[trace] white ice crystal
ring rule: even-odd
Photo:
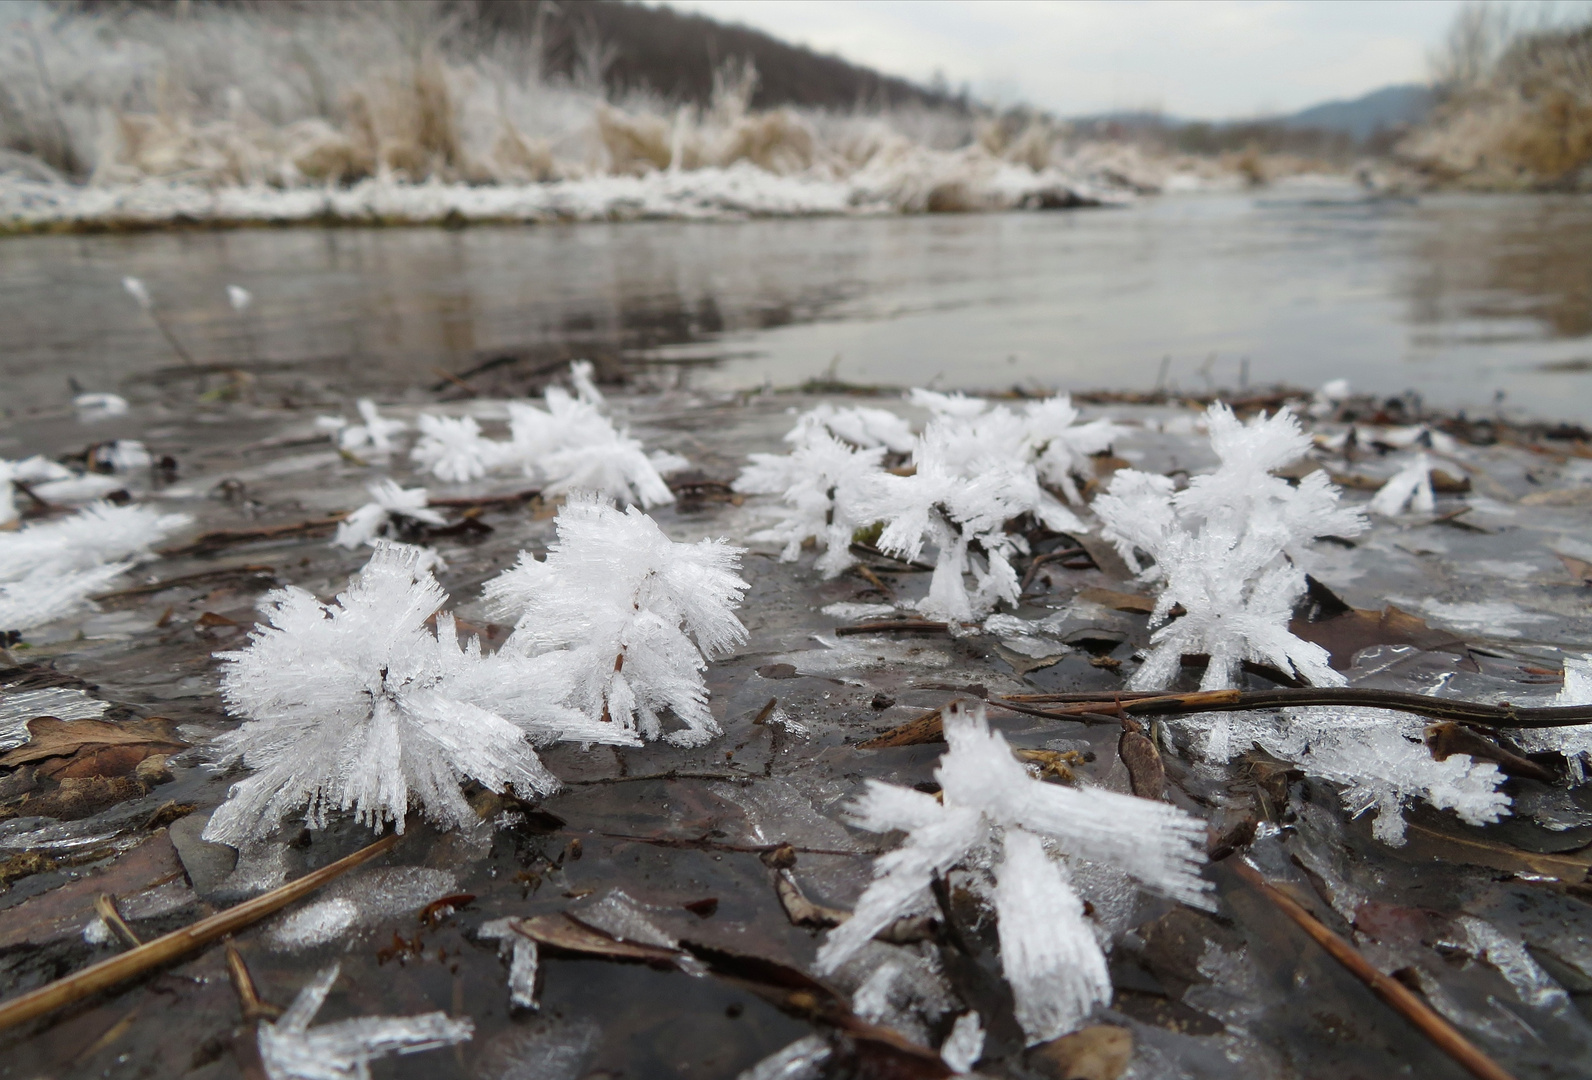
[[[1406,822],[1403,810],[1409,800],[1420,799],[1439,809],[1451,809],[1464,821],[1477,825],[1495,822],[1510,812],[1511,798],[1497,789],[1507,778],[1493,763],[1479,762],[1462,753],[1438,762],[1421,739],[1426,722],[1407,714],[1371,708],[1313,708],[1284,710],[1273,716],[1232,717],[1231,743],[1239,750],[1256,743],[1273,756],[1294,762],[1305,773],[1339,785],[1344,809],[1353,817],[1374,810],[1373,836],[1394,847],[1405,844]]]
[[[150,547],[192,520],[185,514],[164,515],[142,506],[117,507],[97,502],[68,518],[30,524],[13,532],[0,532],[0,629],[27,630],[71,613],[87,605],[87,598],[137,562],[150,557]]]
[[[251,304],[253,299],[252,293],[243,287],[233,284],[228,284],[225,289],[229,304],[236,313],[241,314],[245,312]]]
[[[748,586],[736,573],[743,550],[710,539],[691,544],[673,542],[637,507],[621,512],[593,495],[573,496],[556,518],[557,539],[542,562],[523,552],[515,566],[487,584],[483,592],[499,613],[515,620],[516,627],[500,653],[516,653],[550,665],[569,688],[565,701],[599,724],[656,738],[662,736],[662,713],[667,709],[686,726],[665,736],[678,745],[699,745],[721,731],[709,710],[702,673],[708,657],[724,654],[746,640],[746,631],[733,612]]]
[[[850,810],[855,825],[873,832],[906,831],[903,846],[875,861],[875,879],[858,902],[851,918],[832,931],[817,955],[818,971],[830,974],[896,918],[920,904],[932,879],[956,866],[995,858],[994,891],[1003,969],[1014,994],[1017,1018],[1031,1044],[1070,1032],[1112,994],[1105,958],[1064,864],[1047,852],[1047,843],[1063,856],[1116,866],[1148,887],[1177,900],[1209,908],[1208,884],[1199,878],[1205,832],[1202,822],[1165,803],[1089,788],[1071,788],[1036,780],[1014,756],[1002,735],[989,729],[982,706],[953,701],[943,713],[948,750],[936,771],[944,801],[915,790],[873,780]]]
[[[815,539],[824,549],[817,566],[827,576],[834,576],[856,562],[849,549],[856,530],[870,523],[855,516],[860,494],[867,493],[883,474],[881,466],[886,449],[882,446],[858,449],[834,437],[827,428],[800,424],[791,434],[801,436],[790,455],[754,454],[733,485],[736,492],[779,495],[786,506],[776,524],[749,537],[756,542],[770,541],[782,544],[781,561],[795,561],[805,541]]]
[[[958,1017],[940,1049],[942,1059],[951,1070],[958,1075],[970,1073],[983,1053],[985,1034],[978,1012],[972,1011]]]
[[[385,533],[395,517],[404,517],[435,526],[445,525],[445,520],[440,513],[427,507],[428,494],[425,488],[404,489],[390,479],[383,479],[366,487],[373,500],[352,512],[339,524],[333,543],[351,550],[363,544],[374,544],[376,537]]]
[[[789,455],[755,454],[734,485],[739,492],[780,495],[786,508],[774,526],[751,537],[782,543],[782,560],[794,560],[806,541],[815,539],[823,550],[816,567],[831,578],[854,564],[850,543],[857,530],[881,522],[880,549],[914,560],[928,543],[936,548],[936,569],[927,598],[918,605],[923,614],[964,622],[987,612],[999,601],[1016,602],[1020,588],[1010,557],[1026,550],[1025,540],[1004,528],[1011,520],[1028,514],[1052,530],[1085,532],[1084,524],[1057,498],[1079,499],[1075,477],[1089,456],[1108,447],[1120,429],[1104,421],[1077,425],[1078,413],[1066,395],[1028,404],[1018,413],[978,398],[911,390],[909,400],[933,413],[923,433],[913,440],[903,420],[884,410],[820,406],[802,415],[785,439],[794,445]],[[911,449],[912,474],[894,475],[883,470],[885,453]],[[970,595],[964,577],[973,574],[975,589]]]
[[[1427,454],[1419,452],[1379,489],[1368,505],[1369,510],[1384,517],[1396,518],[1407,510],[1417,514],[1431,514],[1436,506],[1430,479],[1431,464]]]
[[[578,399],[583,402],[596,408],[604,407],[605,400],[595,384],[595,367],[590,361],[576,360],[571,362],[570,369],[571,382],[575,386]]]
[[[1565,757],[1573,784],[1580,784],[1586,781],[1592,757],[1592,725],[1576,725],[1556,728],[1522,728],[1511,733],[1516,743],[1527,752],[1558,752]],[[1592,704],[1592,653],[1578,656],[1565,655],[1563,662],[1563,683],[1558,694],[1550,704],[1557,707],[1565,707]]]
[[[1327,651],[1295,636],[1287,629],[1293,607],[1305,590],[1304,574],[1298,564],[1311,540],[1322,535],[1352,536],[1367,526],[1359,512],[1339,505],[1339,492],[1320,469],[1307,475],[1295,486],[1272,474],[1302,457],[1311,444],[1287,409],[1243,424],[1220,402],[1206,413],[1211,442],[1221,462],[1216,472],[1197,477],[1180,493],[1168,478],[1122,469],[1092,506],[1102,523],[1102,533],[1134,568],[1142,567],[1141,550],[1155,560],[1143,576],[1165,581],[1150,622],[1158,625],[1146,661],[1129,682],[1135,690],[1167,687],[1176,675],[1182,655],[1206,653],[1211,658],[1201,685],[1204,690],[1231,687],[1244,661],[1267,663],[1319,685],[1343,685],[1343,676],[1330,667]],[[1166,623],[1179,604],[1187,613]]]
[[[502,452],[501,465],[518,468],[527,476],[541,481],[547,494],[557,495],[577,490],[592,491],[623,503],[636,503],[648,508],[672,502],[675,498],[640,442],[617,428],[600,410],[603,399],[590,382],[589,369],[575,379],[580,396],[572,396],[560,387],[550,385],[544,392],[545,411],[527,403],[509,402],[512,441]]]
[[[421,413],[417,421],[421,436],[411,451],[410,458],[423,469],[450,483],[465,483],[482,478],[502,462],[504,451],[503,444],[484,438],[479,425],[472,417],[454,418]]]
[[[478,641],[461,650],[450,615],[438,614],[448,598],[423,563],[420,549],[379,540],[367,566],[331,606],[296,586],[273,591],[261,603],[268,625],[255,628],[245,649],[218,655],[226,665],[220,685],[230,711],[248,721],[216,741],[221,762],[240,761],[254,773],[238,783],[204,829],[206,839],[233,845],[270,833],[287,814],[303,807],[308,825],[322,828],[329,810],[348,809],[377,830],[392,820],[401,833],[412,801],[444,827],[463,827],[476,819],[458,787],[467,778],[498,792],[509,787],[529,798],[559,787],[527,741],[634,742],[614,725],[597,725],[542,695],[556,676],[519,657],[481,657]]]
[[[441,1011],[405,1017],[358,1017],[315,1027],[309,1027],[341,971],[338,964],[318,972],[304,987],[279,1019],[260,1023],[257,1040],[261,1061],[270,1080],[370,1080],[370,1062],[392,1054],[409,1054],[468,1041],[475,1032],[470,1019],[452,1019]]]
[[[72,401],[81,422],[93,422],[127,414],[129,410],[129,404],[126,399],[117,394],[105,392],[93,392],[77,395]]]
[[[128,473],[149,468],[153,462],[153,457],[141,441],[128,439],[119,439],[97,447],[94,454],[94,464],[103,469],[107,467],[117,473]]]
[[[141,309],[150,310],[153,306],[153,300],[145,284],[140,278],[133,276],[127,276],[122,279],[123,288],[135,301]]]

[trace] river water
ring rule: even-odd
[[[298,229],[6,238],[0,245],[0,375],[11,410],[65,404],[73,388],[127,391],[126,380],[175,363],[172,348],[118,284],[125,274],[145,278],[170,329],[198,363],[305,374],[347,390],[396,391],[461,377],[482,394],[520,392],[564,359],[591,355],[608,371],[654,360],[652,380],[713,389],[793,385],[824,374],[852,383],[980,388],[1225,388],[1281,382],[1309,387],[1337,377],[1380,395],[1416,390],[1432,405],[1486,411],[1501,408],[1553,419],[1580,419],[1592,398],[1592,202],[1583,198],[1445,195],[1410,201],[1347,201],[1342,192],[1291,191],[1150,199],[1130,208],[1061,213],[434,229]],[[255,302],[240,316],[226,303],[225,284],[249,288]]]

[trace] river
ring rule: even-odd
[[[460,377],[483,394],[521,393],[552,366],[579,355],[659,381],[714,389],[793,385],[824,374],[851,383],[966,388],[1224,388],[1277,383],[1312,386],[1337,377],[1380,395],[1416,391],[1431,405],[1576,420],[1592,401],[1592,201],[1578,197],[1438,195],[1407,201],[1349,201],[1341,191],[1296,190],[1147,199],[1130,208],[1048,213],[417,229],[272,229],[14,237],[0,241],[0,371],[9,411],[63,406],[76,388],[128,392],[128,380],[176,363],[171,347],[118,283],[127,274],[145,279],[170,329],[198,363],[298,375],[337,388],[390,395]],[[227,306],[225,284],[245,286],[255,299],[242,315]]]

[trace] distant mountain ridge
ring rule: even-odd
[[[1364,140],[1378,131],[1419,124],[1429,115],[1433,102],[1433,90],[1423,84],[1400,84],[1384,87],[1353,99],[1328,101],[1293,113],[1278,120],[1283,126],[1296,129],[1312,129],[1343,132],[1358,140]]]
[[[1113,125],[1128,129],[1157,128],[1177,129],[1197,125],[1215,130],[1272,126],[1295,131],[1317,131],[1348,136],[1359,143],[1379,132],[1421,124],[1429,114],[1433,103],[1433,90],[1423,84],[1397,84],[1381,88],[1352,99],[1327,101],[1286,115],[1223,121],[1206,121],[1172,116],[1148,110],[1128,110],[1075,118],[1075,122],[1088,125]]]

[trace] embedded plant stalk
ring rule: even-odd
[[[1592,705],[1556,707],[1530,707],[1439,699],[1416,693],[1352,687],[1300,687],[1254,691],[1220,690],[1182,694],[1126,693],[1019,695],[998,699],[996,704],[1024,714],[1061,719],[1073,719],[1088,713],[1149,716],[1306,707],[1343,707],[1376,708],[1405,712],[1437,720],[1501,729],[1532,729],[1592,725]],[[1041,703],[1057,706],[1040,709]]]
[[[392,849],[402,837],[393,834],[325,867],[254,898],[120,954],[9,1001],[0,1004],[0,1030],[6,1030],[152,970],[252,924],[308,894],[354,868]]]
[[[1512,1076],[1473,1044],[1413,992],[1396,979],[1377,970],[1347,941],[1324,925],[1302,906],[1266,881],[1256,870],[1238,859],[1231,864],[1235,873],[1284,913],[1341,965],[1366,985],[1383,1001],[1421,1031],[1437,1048],[1480,1080],[1513,1080]]]

